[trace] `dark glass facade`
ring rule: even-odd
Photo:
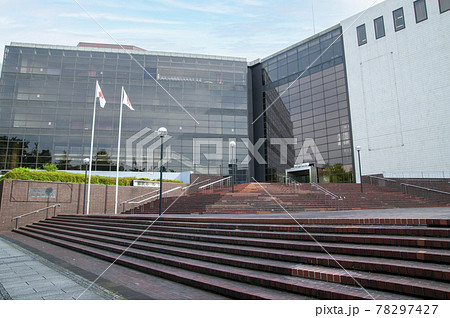
[[[83,170],[82,159],[89,156],[95,83],[98,79],[107,103],[103,109],[97,106],[94,148],[94,170],[116,170],[118,128],[121,87],[123,86],[135,110],[131,111],[124,105],[121,146],[121,169],[130,171],[152,171],[159,166],[159,139],[152,135],[159,127],[166,127],[170,136],[165,144],[170,160],[163,165],[166,171],[193,171],[197,173],[224,175],[229,173],[229,140],[237,140],[237,162],[242,162],[247,154],[247,149],[240,138],[248,138],[247,83],[247,64],[245,59],[168,53],[154,53],[141,50],[122,50],[118,49],[17,44],[13,43],[5,48],[3,67],[0,83],[0,169],[5,170],[21,166],[39,168],[46,163],[54,163],[62,170]],[[246,165],[239,164],[238,170],[241,174],[240,179],[248,178]],[[200,155],[194,156],[196,145]],[[195,120],[181,108],[180,103]]]
[[[343,44],[341,35],[342,31],[340,27],[336,27],[317,35],[268,58],[250,68],[251,74],[262,74],[262,85],[253,85],[251,92],[253,100],[262,99],[262,108],[254,105],[252,117],[255,121],[252,131],[254,141],[265,138],[264,149],[260,149],[260,153],[266,160],[266,165],[259,165],[255,161],[253,169],[256,178],[262,181],[276,181],[282,178],[286,170],[304,162],[298,159],[299,154],[304,152],[313,159],[318,171],[318,182],[353,182],[353,167],[352,144]],[[320,156],[315,152],[313,147],[304,148],[306,141],[312,139],[319,150]],[[280,139],[285,141],[286,151],[282,151]]]

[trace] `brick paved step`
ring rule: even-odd
[[[265,231],[261,228],[243,230],[241,229],[208,229],[196,227],[185,227],[162,225],[158,222],[151,226],[152,231],[164,231],[190,233],[209,235],[220,235],[224,236],[272,239],[295,240],[299,240],[325,242],[336,242],[360,244],[389,245],[415,247],[422,247],[442,249],[449,249],[450,239],[446,238],[430,238],[418,236],[415,237],[393,236],[366,234],[343,233],[339,234],[335,233],[331,234],[325,233],[319,233],[309,230],[305,233],[305,228],[297,227],[296,233],[282,231]],[[108,226],[127,227],[130,225],[123,222],[119,223],[108,222]],[[94,222],[87,220],[84,222],[80,220],[79,224],[85,223],[100,225],[106,223],[98,222]],[[147,229],[148,225],[133,226],[137,228]],[[70,221],[65,224],[73,224]]]
[[[94,240],[99,237],[93,237],[93,240],[79,239],[69,236],[55,234],[50,232],[33,229],[32,231],[41,235],[41,239],[49,241],[60,240],[64,240],[67,248],[68,241],[79,245],[76,250],[82,252],[90,249],[89,253],[93,253],[90,247],[105,250],[119,254],[124,253],[125,258],[121,257],[120,259],[122,266],[124,261],[139,262],[146,259],[146,263],[154,267],[156,262],[169,266],[186,269],[198,273],[221,277],[249,284],[254,284],[265,287],[283,290],[320,298],[333,299],[407,299],[399,295],[390,293],[364,289],[350,286],[344,286],[326,282],[281,275],[242,268],[237,268],[232,266],[191,259],[153,252],[144,251],[134,248],[123,249],[126,247],[120,247],[114,244],[103,243],[99,243]],[[31,234],[29,232],[21,234]],[[37,234],[33,234],[35,238]]]
[[[274,218],[261,216],[257,218],[235,217],[228,216],[200,217],[194,214],[189,216],[164,216],[143,215],[139,214],[133,215],[117,215],[111,214],[93,215],[85,216],[84,215],[58,215],[57,218],[86,218],[104,221],[114,221],[118,220],[130,222],[146,222],[149,224],[157,220],[158,222],[167,221],[203,223],[206,222],[213,224],[217,223],[234,224],[236,223],[246,225],[251,224],[276,226],[283,225],[291,225],[298,226],[299,224],[306,225],[334,226],[338,225],[343,226],[389,226],[396,227],[405,226],[413,228],[423,228],[440,230],[447,234],[450,230],[450,219],[416,218],[350,218],[342,216],[331,218],[298,218],[276,217]],[[336,216],[340,215],[338,211]]]
[[[185,248],[163,247],[158,244],[153,244],[141,241],[136,241],[137,236],[130,236],[126,239],[119,239],[108,236],[102,235],[83,234],[77,231],[61,230],[49,229],[35,224],[32,228],[47,231],[47,236],[51,236],[55,233],[86,239],[96,242],[102,242],[111,244],[120,245],[127,247],[133,244],[133,248],[173,255],[190,259],[194,259],[227,265],[271,272],[286,275],[291,275],[353,285],[361,285],[366,288],[381,289],[393,292],[399,292],[418,297],[431,298],[450,299],[450,285],[445,283],[433,282],[412,278],[407,280],[389,275],[372,274],[340,269],[334,269],[308,265],[299,265],[295,263],[277,260],[259,258],[237,255],[227,255],[223,253],[199,251]]]
[[[239,299],[288,299],[305,300],[313,298],[305,296],[271,289],[228,280],[217,277],[211,280],[211,276],[182,269],[155,263],[151,263],[124,255],[119,258],[120,253],[115,253],[96,248],[88,247],[83,244],[72,243],[62,239],[51,238],[36,233],[24,232],[20,229],[15,231],[22,234],[36,239],[44,241],[85,254],[139,271],[171,280],[176,282],[203,289],[232,298]]]
[[[333,254],[343,254],[385,258],[410,260],[439,263],[446,264],[450,264],[450,251],[446,250],[439,251],[431,250],[425,250],[421,247],[420,249],[407,247],[388,246],[380,245],[368,245],[328,243],[321,242],[321,247],[316,242],[304,241],[293,241],[276,239],[243,238],[218,235],[208,235],[184,233],[177,233],[173,232],[148,230],[146,233],[156,236],[168,238],[173,238],[206,242],[229,243],[237,245],[245,245],[295,250],[300,251],[309,251],[320,252],[324,249]]]
[[[329,233],[362,234],[392,235],[411,236],[421,236],[442,237],[446,238],[450,237],[450,229],[441,229],[418,226],[413,227],[409,226],[388,226],[360,225],[356,226],[352,225],[347,226],[325,225],[302,225],[301,227],[298,225],[275,225],[253,224],[227,223],[205,223],[185,221],[165,221],[163,219],[156,222],[160,226],[193,227],[204,228],[209,228],[235,230],[273,231],[294,232],[298,232],[302,228],[311,233]]]
[[[250,282],[261,287],[289,292],[295,290],[305,296],[332,299],[368,297],[368,293],[354,294],[359,284],[381,299],[413,298],[450,299],[450,251],[448,247],[450,219],[369,219],[323,218],[293,219],[277,217],[266,218],[230,217],[168,216],[158,218],[148,215],[109,215],[73,216],[61,215],[21,228],[19,232],[67,244],[76,244],[89,249],[95,249],[101,253],[120,253],[135,240],[139,239],[127,254],[132,262],[150,262],[151,266],[162,266],[177,267],[193,275],[208,275],[209,280],[217,278],[244,283]],[[320,243],[312,241],[309,235],[302,232],[296,222],[301,223]],[[292,296],[286,295],[282,299],[287,299]]]
[[[298,263],[315,264],[320,266],[337,267],[342,266],[359,270],[400,275],[446,281],[450,281],[450,268],[444,265],[436,264],[400,261],[394,261],[376,258],[358,257],[350,257],[346,255],[334,255],[334,260],[329,256],[324,257],[319,253],[302,252],[292,251],[285,251],[278,249],[260,248],[241,246],[233,246],[225,243],[221,244],[217,243],[197,243],[190,241],[174,239],[170,239],[152,236],[152,233],[146,232],[140,239],[140,241],[171,246],[216,252],[278,260]],[[60,233],[66,233],[63,231],[78,231],[78,232],[124,239],[133,240],[143,233],[144,229],[128,228],[122,228],[83,224],[59,223],[49,219],[30,226],[42,229],[49,228],[53,231]]]
[[[64,220],[82,222],[93,224],[117,223],[118,224],[149,224],[157,219],[157,225],[162,226],[193,227],[223,229],[272,231],[298,232],[300,228],[299,223],[306,230],[310,232],[325,233],[373,234],[385,235],[419,236],[442,237],[446,238],[450,237],[450,228],[439,228],[435,227],[434,221],[446,221],[444,220],[420,220],[422,225],[419,225],[419,220],[415,219],[411,220],[405,220],[397,219],[399,226],[386,221],[386,225],[380,225],[384,219],[369,219],[364,222],[359,219],[299,219],[295,220],[291,219],[208,219],[192,217],[184,218],[162,217],[158,218],[146,216],[132,216],[122,217],[119,215],[112,217],[108,215],[94,215],[88,216],[74,215],[58,215],[57,218],[52,218],[52,220]],[[412,226],[400,225],[410,223]],[[323,224],[325,220],[329,224]],[[450,226],[450,222],[445,224]]]

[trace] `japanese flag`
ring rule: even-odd
[[[124,104],[130,108],[132,110],[134,110],[134,108],[133,108],[129,99],[125,91],[122,86],[123,93],[123,97],[122,104]]]
[[[98,83],[98,81],[96,81],[96,86],[95,97],[99,99],[100,105],[103,109],[105,107],[106,101],[104,96]]]

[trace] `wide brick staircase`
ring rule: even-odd
[[[288,213],[311,211],[326,211],[339,209],[344,210],[363,209],[412,208],[450,206],[450,204],[407,195],[391,189],[374,185],[364,185],[364,192],[360,193],[360,184],[319,184],[324,188],[341,197],[341,199],[332,199],[307,183],[299,185],[295,188],[278,183],[248,183],[236,185],[234,194],[229,188],[202,191],[184,197],[163,199],[163,210],[171,214],[186,214],[197,213],[201,214],[246,213]],[[136,207],[125,212],[129,214],[150,214],[159,212],[159,199],[139,207]]]
[[[450,219],[401,219],[313,218],[305,219],[250,217],[179,216],[109,215],[95,216],[61,215],[20,228],[15,232],[79,252],[135,270],[236,299],[450,299]]]
[[[162,210],[172,214],[178,214],[203,213],[208,210],[207,207],[213,205],[221,199],[225,195],[231,193],[231,187],[227,187],[223,188],[218,188],[211,190],[205,190],[184,196],[163,198],[162,203]],[[144,214],[159,213],[159,199],[134,207],[123,212],[123,214]],[[248,184],[235,185],[235,191],[238,192],[245,188]]]

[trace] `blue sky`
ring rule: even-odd
[[[314,21],[316,33],[334,25],[347,18],[381,1],[371,0],[319,0],[277,1],[255,0],[208,1],[156,0],[151,1],[137,0],[117,1],[95,0],[0,0],[0,30],[1,62],[3,58],[4,46],[12,42],[19,42],[70,45],[74,46],[81,42],[117,43],[138,46],[147,50],[243,57],[251,61],[257,58],[263,58],[314,34],[312,8],[314,6]]]

